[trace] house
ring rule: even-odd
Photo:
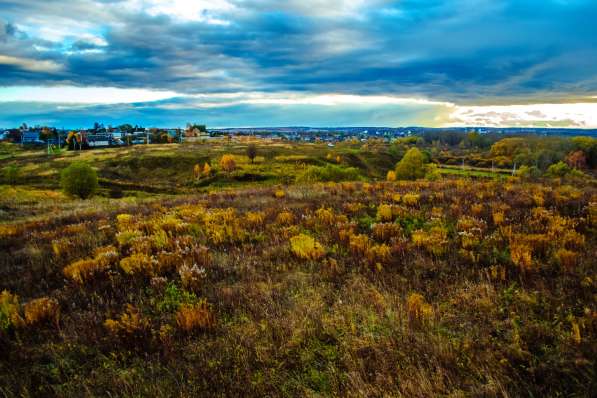
[[[45,142],[39,139],[40,131],[38,130],[22,130],[21,133],[21,144],[44,144]]]

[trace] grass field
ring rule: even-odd
[[[44,152],[1,147],[1,167],[19,166],[18,183],[0,186],[0,394],[7,396],[362,396],[448,397],[591,396],[596,389],[597,327],[597,186],[594,180],[543,179],[532,183],[486,171],[443,168],[439,180],[384,182],[384,177],[397,161],[386,146],[261,143],[254,164],[245,156],[246,142],[216,141],[208,144],[158,145],[67,153],[49,158]],[[99,195],[85,201],[68,197],[59,191],[58,174],[68,163],[83,158],[98,171],[101,187]],[[220,157],[231,152],[238,167],[228,173],[219,166]],[[213,169],[209,176],[194,176],[194,165],[209,162]]]

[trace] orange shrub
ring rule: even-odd
[[[431,305],[427,303],[422,295],[418,293],[412,293],[407,297],[406,304],[407,312],[410,322],[421,323],[428,321],[433,315],[433,309]]]
[[[59,305],[56,300],[46,297],[35,299],[27,303],[23,307],[26,325],[32,325],[46,321],[52,321],[56,323],[58,322],[59,314]]]
[[[193,304],[183,304],[178,310],[175,316],[177,325],[180,330],[189,333],[195,331],[206,330],[212,328],[215,324],[215,317],[211,311],[210,307],[204,298],[199,303]]]
[[[122,313],[118,319],[107,319],[104,323],[104,325],[109,332],[113,335],[121,337],[132,337],[140,334],[144,334],[149,328],[149,320],[141,315],[137,308],[130,304],[127,304],[126,310]]]
[[[248,224],[252,227],[255,228],[263,226],[263,225],[265,221],[265,213],[263,212],[247,212],[245,216]]]

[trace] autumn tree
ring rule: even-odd
[[[568,165],[569,167],[577,169],[585,169],[587,166],[587,158],[583,151],[582,150],[578,150],[571,153],[566,157],[565,161]]]
[[[255,158],[257,155],[257,148],[256,144],[252,143],[250,143],[247,148],[246,154],[247,152],[247,156],[250,160],[252,164],[253,163]]]
[[[229,154],[224,154],[226,155],[223,155],[220,161],[220,166],[223,170],[227,172],[231,172],[235,170],[236,168],[236,162],[233,155]]]
[[[396,178],[400,180],[413,180],[424,177],[426,172],[426,168],[425,166],[426,160],[424,155],[418,148],[414,147],[407,151],[403,158],[398,163],[395,170]]]

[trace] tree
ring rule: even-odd
[[[396,166],[396,178],[400,180],[412,180],[424,177],[426,172],[426,168],[425,166],[426,160],[424,154],[420,150],[414,147],[409,149],[404,156]]]
[[[85,162],[74,162],[61,172],[61,180],[60,182],[63,189],[67,194],[80,197],[82,199],[86,199],[92,196],[96,191],[98,187],[98,183],[97,174],[95,170]]]
[[[250,143],[247,148],[247,155],[251,162],[252,163],[253,163],[255,158],[257,155],[257,148],[256,144],[252,143]]]
[[[571,153],[566,157],[565,161],[571,168],[580,169],[585,169],[587,166],[587,158],[582,150],[578,150]]]
[[[233,155],[229,154],[224,154],[226,155],[223,155],[220,161],[220,167],[227,172],[231,172],[235,170],[236,168],[236,163]]]
[[[209,164],[206,161],[203,167],[203,172],[202,170],[203,175],[207,177],[210,176],[211,172],[211,168]]]

